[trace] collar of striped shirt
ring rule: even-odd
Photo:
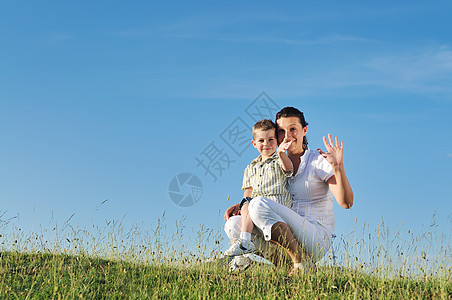
[[[263,156],[259,155],[258,157],[253,160],[253,161],[249,164],[254,165],[258,163],[262,163],[261,158]],[[264,163],[267,162],[269,162],[273,160],[278,158],[276,151],[275,152],[270,158],[269,158],[264,161]]]

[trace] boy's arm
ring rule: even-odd
[[[250,197],[251,197],[252,193],[252,187],[246,187],[244,193],[243,198]]]
[[[240,203],[238,203],[232,206],[227,209],[224,215],[224,220],[226,221],[232,216],[238,215],[240,214],[240,210],[239,207]],[[243,198],[250,197],[251,197],[252,193],[252,187],[247,187],[245,189]]]
[[[287,156],[286,151],[289,148],[293,141],[288,141],[288,143],[285,139],[278,147],[277,152],[281,166],[282,170],[287,173],[292,172],[293,172],[293,166],[291,161],[289,157]]]
[[[293,168],[292,163],[290,159],[285,152],[278,152],[278,156],[280,161],[282,170],[287,173],[292,172],[293,172]]]

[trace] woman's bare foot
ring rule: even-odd
[[[300,274],[315,273],[317,270],[316,266],[312,261],[308,260],[300,263],[294,263],[294,267],[293,268],[289,274],[289,276],[299,275]]]

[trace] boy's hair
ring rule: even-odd
[[[272,121],[268,119],[263,119],[265,120],[261,120],[254,124],[254,125],[252,129],[253,139],[255,138],[255,134],[257,131],[261,131],[274,130],[275,134],[275,138],[276,136],[276,124]]]

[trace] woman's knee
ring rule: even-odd
[[[229,218],[226,222],[224,226],[224,229],[227,235],[230,240],[235,240],[239,238],[240,237],[241,227],[241,217],[240,215],[236,215]]]
[[[264,197],[258,196],[260,197],[253,198],[251,202],[249,203],[248,210],[250,216],[253,221],[257,221],[260,217],[269,215],[273,215],[274,211],[271,205],[275,202]]]
[[[266,204],[268,200],[265,197],[260,196],[253,198],[250,202],[248,208],[248,210],[250,214],[255,213],[260,210],[261,210],[263,206],[264,207],[268,206]]]

